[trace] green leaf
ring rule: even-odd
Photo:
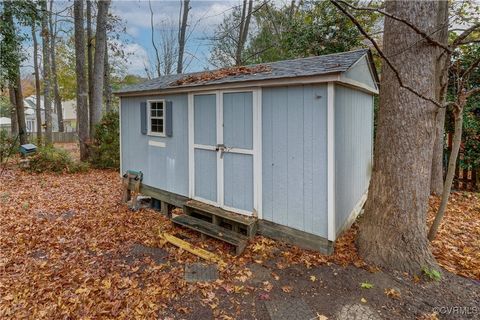
[[[361,288],[364,289],[370,289],[374,287],[374,285],[368,282],[362,282],[361,284]]]

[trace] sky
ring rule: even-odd
[[[122,18],[126,28],[126,32],[121,34],[119,41],[123,43],[124,51],[127,55],[126,73],[146,77],[145,66],[153,69],[150,62],[154,60],[154,51],[151,39],[151,32],[149,0],[112,0],[110,12]],[[230,13],[235,6],[241,5],[241,0],[217,0],[213,1],[197,0],[191,0],[187,36],[188,36],[185,51],[185,72],[201,71],[214,68],[209,62],[209,54],[216,26],[222,21],[225,15]],[[154,13],[155,39],[158,47],[161,35],[159,30],[174,30],[176,42],[180,9],[180,0],[151,0],[152,9]],[[22,64],[22,75],[29,76],[33,73],[33,46],[31,42],[31,29],[23,26],[21,31],[29,38],[23,44],[23,49],[26,54],[26,59]],[[63,28],[68,29],[73,33],[73,19],[65,8],[72,7],[72,1],[55,0],[53,11],[59,12],[64,16],[59,18],[69,20]],[[41,42],[39,38],[39,58],[41,63]]]
[[[212,36],[214,35],[215,28],[223,19],[224,15],[230,13],[233,7],[239,5],[241,1],[209,1],[191,0],[190,7],[188,38],[185,52],[187,72],[204,70],[212,67],[208,62]],[[113,0],[110,11],[126,20],[126,33],[122,39],[126,44],[125,52],[130,54],[129,58],[128,73],[145,75],[144,66],[153,60],[154,51],[151,41],[151,32],[149,2],[144,0]],[[156,29],[170,30],[177,30],[180,7],[180,0],[174,1],[166,1],[152,0],[151,4],[154,12],[154,22]],[[155,36],[156,40],[161,39],[158,30]]]

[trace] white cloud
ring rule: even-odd
[[[145,66],[149,67],[149,61],[147,52],[144,47],[139,44],[135,43],[132,43],[125,45],[124,49],[127,59],[127,73],[134,74],[145,75]]]

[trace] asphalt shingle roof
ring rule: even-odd
[[[119,94],[138,92],[177,88],[184,88],[201,86],[206,85],[221,84],[252,81],[276,79],[318,75],[341,72],[348,70],[351,66],[368,52],[367,48],[353,51],[291,60],[280,61],[262,64],[270,67],[272,71],[250,74],[244,74],[229,76],[219,79],[177,85],[174,82],[187,76],[200,74],[204,72],[189,73],[183,74],[167,75],[146,81],[138,84],[127,86],[114,93]]]

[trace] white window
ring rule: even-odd
[[[164,100],[160,100],[156,101],[148,101],[148,134],[151,135],[164,136],[164,129],[165,125],[164,120],[164,104],[165,106]]]

